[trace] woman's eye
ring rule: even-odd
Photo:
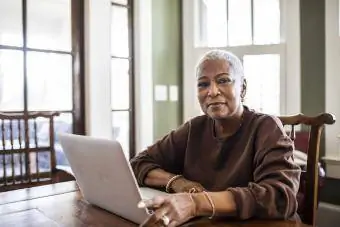
[[[229,84],[233,82],[234,81],[230,78],[220,78],[218,81],[219,84]]]
[[[198,85],[198,87],[203,88],[210,86],[209,85],[209,83],[207,82],[199,82]]]

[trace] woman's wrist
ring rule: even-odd
[[[193,193],[192,196],[192,198],[195,204],[196,210],[195,214],[197,215],[195,216],[211,216],[212,212],[213,214],[213,209],[209,201],[204,194],[205,193]]]
[[[144,180],[144,184],[148,186],[160,187],[164,187],[165,188],[168,182],[175,174],[170,173],[163,170],[164,169],[156,168],[158,169],[154,169],[149,172]]]
[[[173,182],[177,180],[178,179],[184,177],[181,175],[175,175],[171,177],[168,181],[165,187],[166,192],[169,193],[171,192],[172,188],[172,186]]]
[[[231,192],[227,191],[223,191],[221,192],[209,192],[193,193],[192,196],[194,203],[195,201],[196,209],[196,215],[199,216],[205,216],[210,217],[223,215],[221,216],[235,216],[236,214],[236,204],[233,196]]]

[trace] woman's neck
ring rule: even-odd
[[[235,111],[233,115],[227,118],[223,119],[215,120],[215,129],[216,137],[219,138],[223,139],[232,135],[237,132],[237,130],[241,127],[243,119],[244,108],[243,105],[240,105],[238,109]]]

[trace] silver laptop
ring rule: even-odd
[[[117,141],[94,138],[92,137],[60,133],[58,136],[67,159],[70,165],[80,189],[85,199],[91,204],[95,205],[138,224],[142,223],[150,214],[146,209],[137,208],[137,203],[143,199],[149,199],[157,195],[168,195],[164,192],[146,187],[139,188],[129,163],[123,152],[121,145]]]

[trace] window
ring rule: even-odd
[[[231,51],[235,54],[243,61],[245,70],[245,75],[248,81],[248,89],[245,104],[259,111],[272,114],[279,114],[285,112],[285,98],[283,94],[285,83],[285,74],[283,61],[285,53],[284,48],[284,43],[281,39],[281,22],[280,0],[199,0],[195,8],[199,11],[196,15],[195,25],[196,33],[194,48],[197,55],[202,54],[209,49],[217,48]]]
[[[135,152],[134,117],[134,88],[133,65],[132,31],[132,1],[125,0],[116,0],[112,2],[111,11],[111,98],[112,120],[113,139],[119,141],[127,158],[134,157]]]
[[[245,74],[247,76],[248,88],[245,102],[252,108],[259,110],[257,111],[265,112],[271,114],[280,114],[280,105],[278,101],[280,98],[280,56],[277,54],[265,54],[263,55],[245,55],[243,59]],[[266,91],[268,95],[262,91]]]
[[[199,40],[196,46],[211,47],[220,47],[231,46],[250,45],[254,44],[257,45],[276,44],[280,43],[280,5],[279,0],[200,0],[198,5],[199,13],[198,19],[199,23],[198,28]]]
[[[85,134],[84,117],[84,98],[83,49],[82,45],[83,31],[83,6],[80,0],[0,0],[0,112],[10,112],[57,111],[61,113],[59,117],[55,118],[55,132],[71,132],[79,134]],[[55,138],[57,165],[68,165],[56,136]],[[39,140],[43,141],[50,136],[44,125],[48,122],[39,122]]]

